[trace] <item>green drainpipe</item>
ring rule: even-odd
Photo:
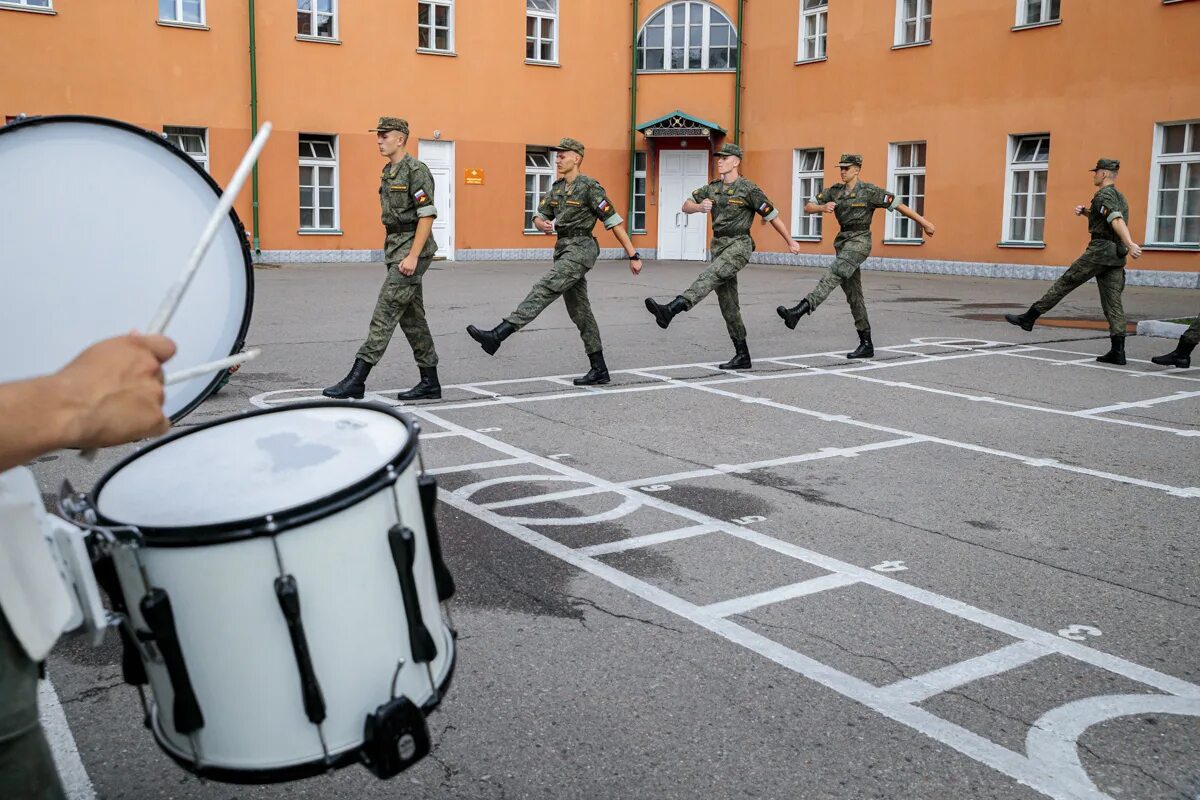
[[[744,0],[739,0],[737,16],[737,34],[738,38],[737,51],[737,63],[735,71],[734,123],[733,140],[735,144],[740,144],[740,137],[741,129],[740,125],[741,111],[742,77],[743,47],[744,37],[743,33],[744,17]]]
[[[629,146],[629,203],[628,207],[629,227],[632,231],[636,180],[635,175],[637,111],[637,51],[638,11],[638,0],[633,0],[632,9],[631,92]]]
[[[252,139],[258,132],[258,116],[255,15],[255,0],[249,0],[249,36],[251,129],[250,134]],[[261,249],[259,221],[259,175],[257,162],[252,169],[252,224],[254,233],[253,240],[253,248],[255,255],[261,255]]]

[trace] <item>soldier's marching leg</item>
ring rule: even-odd
[[[1103,311],[1109,324],[1111,346],[1109,351],[1095,359],[1099,362],[1120,365],[1127,364],[1125,352],[1126,321],[1123,309],[1122,295],[1126,278],[1124,267],[1114,267],[1097,273],[1096,279]]]
[[[842,287],[848,302],[859,338],[859,344],[856,349],[846,355],[850,359],[870,358],[874,357],[874,351],[869,320],[862,288],[861,268],[856,271],[843,282]]]
[[[728,361],[717,366],[721,369],[751,369],[752,363],[748,348],[746,329],[741,315],[738,288],[738,280],[736,274],[728,280],[717,286],[715,290],[722,315],[725,320],[730,337],[736,354]]]
[[[573,265],[573,271],[577,270],[580,274],[577,281],[564,291],[563,298],[569,316],[579,330],[585,351],[589,359],[589,369],[586,374],[573,380],[574,385],[587,385],[606,384],[611,381],[603,355],[600,332],[592,311],[587,290],[586,269],[579,265]]]
[[[813,313],[828,297],[830,293],[856,273],[867,255],[848,244],[837,251],[835,260],[813,290],[794,307],[778,306],[776,311],[789,329],[794,329],[804,315]]]
[[[1191,353],[1200,341],[1200,317],[1196,318],[1181,337],[1174,351],[1163,355],[1154,357],[1150,360],[1156,364],[1166,366],[1173,366],[1177,368],[1188,369],[1191,365]]]
[[[403,401],[442,398],[440,382],[437,371],[438,359],[433,339],[429,329],[423,305],[423,288],[421,283],[406,286],[402,298],[404,300],[399,323],[412,349],[420,374],[420,382],[410,390],[398,394],[396,399]]]
[[[386,276],[380,290],[370,324],[367,338],[357,353],[355,362],[347,376],[337,383],[323,390],[323,395],[336,399],[362,399],[365,393],[365,381],[374,365],[378,363],[389,343],[399,319],[400,309],[397,294],[400,286],[395,264],[386,264]]]
[[[1062,300],[1065,296],[1092,277],[1100,268],[1083,259],[1077,259],[1052,285],[1049,290],[1022,315],[1004,314],[1006,321],[1027,331],[1032,331],[1034,324],[1039,317],[1050,310]]]
[[[570,282],[563,274],[557,261],[553,267],[536,282],[525,298],[512,313],[503,319],[499,325],[489,330],[480,329],[473,325],[468,326],[467,333],[490,355],[494,355],[504,340],[536,318],[542,311],[561,295]]]

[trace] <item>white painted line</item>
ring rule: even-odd
[[[95,800],[96,796],[92,783],[83,764],[75,741],[56,691],[49,680],[39,681],[38,690],[39,715],[43,730],[51,749],[55,765],[67,796],[71,800]]]
[[[774,589],[705,606],[704,610],[718,617],[727,617],[741,614],[764,606],[858,583],[858,579],[844,574],[832,573],[826,575]]]
[[[920,703],[933,697],[977,680],[1022,666],[1051,653],[1040,644],[1027,641],[1019,641],[988,653],[882,687],[881,692],[890,699],[905,703]]]
[[[495,398],[503,396],[498,393],[492,391],[481,389],[474,385],[460,385],[458,386],[443,387],[447,389],[457,388],[472,393]]]
[[[449,431],[439,431],[435,432],[421,432],[419,439],[423,441],[431,439],[436,439],[460,436],[457,432]]]
[[[999,351],[987,351],[995,355],[1039,361],[1066,366],[1074,366],[1092,369],[1098,369],[1121,373],[1140,378],[1158,378],[1170,380],[1180,380],[1195,383],[1200,379],[1183,375],[1179,375],[1166,370],[1158,371],[1150,371],[1134,370],[1105,364],[1095,363],[1095,357],[1066,361],[1029,355],[1023,352]],[[1079,354],[1074,351],[1045,347],[1038,348],[1047,351],[1068,354]],[[1145,363],[1157,368],[1150,361],[1140,361],[1136,359],[1129,359],[1141,363]]]
[[[1173,394],[1151,399],[1113,404],[1075,412],[1078,416],[1111,413],[1136,408],[1146,408],[1164,403],[1200,397],[1200,391],[1187,392],[1180,391]]]
[[[480,462],[468,464],[435,468],[426,470],[429,475],[440,475],[490,469],[527,463],[524,459],[518,458],[511,458],[484,462]]]
[[[454,495],[468,499],[481,490],[492,486],[510,483],[543,482],[568,482],[587,483],[588,481],[572,477],[568,475],[552,473],[548,474],[531,474],[495,477],[467,485],[454,490]],[[515,463],[523,463],[534,467],[541,459],[533,455],[532,458],[515,458],[510,460]],[[477,441],[486,444],[483,440],[490,438],[480,434],[476,434],[464,428],[464,435]],[[549,465],[557,462],[545,460]]]
[[[697,525],[688,527],[630,538],[616,541],[577,549],[578,553],[592,557],[648,547],[669,542],[677,541],[711,533],[717,530],[713,525]]]
[[[589,485],[582,488],[529,496],[482,504],[486,508],[494,510],[568,499],[602,493],[607,490]]]

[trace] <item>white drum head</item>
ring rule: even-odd
[[[220,195],[218,187],[190,158],[154,134],[115,121],[83,117],[32,118],[0,128],[0,244],[0,383],[56,372],[89,345],[112,336],[147,327],[170,286],[182,272]],[[215,239],[166,331],[179,348],[166,371],[183,369],[229,356],[241,348],[249,322],[253,288],[252,266],[240,222],[232,212]],[[220,377],[211,375],[167,387],[164,412],[176,422],[197,405],[215,388]]]
[[[320,502],[358,485],[409,451],[410,433],[404,422],[392,413],[367,407],[330,403],[253,414],[191,430],[151,447],[115,468],[98,487],[94,501],[97,512],[105,519],[142,528],[193,528],[256,520]]]

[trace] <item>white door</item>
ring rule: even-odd
[[[702,214],[685,214],[680,210],[684,200],[690,198],[692,191],[708,182],[708,152],[682,151],[661,151],[659,166],[659,209],[657,258],[677,260],[706,260],[706,249],[708,217]]]
[[[433,235],[438,247],[437,256],[454,261],[454,142],[426,140],[420,140],[419,144],[418,159],[427,165],[435,182],[434,201],[438,213],[433,226]]]

